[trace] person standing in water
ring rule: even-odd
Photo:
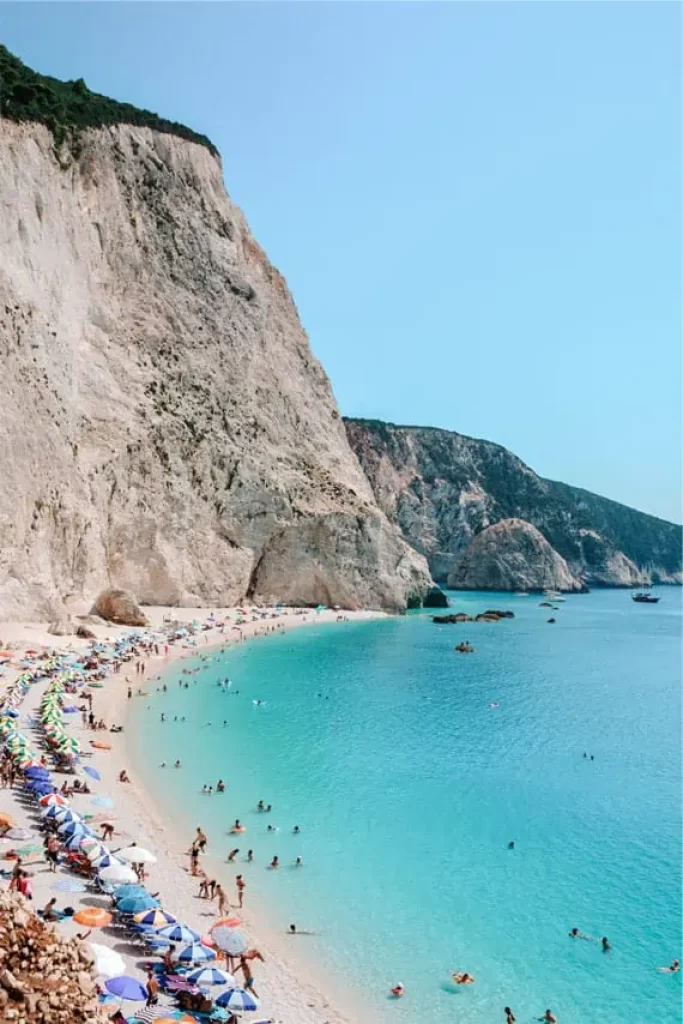
[[[516,1019],[511,1009],[507,1006],[503,1009],[506,1016],[505,1024],[516,1024]]]

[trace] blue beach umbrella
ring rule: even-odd
[[[182,950],[177,957],[178,961],[185,962],[196,963],[211,960],[216,958],[216,954],[212,949],[197,942],[193,942]]]
[[[111,993],[125,1000],[136,1001],[142,1001],[147,999],[147,990],[138,980],[130,976],[121,975],[105,981],[105,988]]]
[[[155,908],[160,906],[159,901],[150,895],[146,894],[141,896],[125,897],[117,901],[117,908],[121,913],[128,914],[135,914],[143,910]]]
[[[43,813],[43,817],[47,819],[52,819],[57,818],[60,812],[64,809],[66,805],[55,803],[49,805]]]
[[[235,987],[227,990],[216,999],[216,1004],[227,1009],[234,1010],[253,1011],[257,1009],[259,1004],[257,999],[246,990],[239,987]]]
[[[136,923],[143,925],[150,925],[158,929],[162,927],[167,927],[177,923],[177,918],[173,915],[162,910],[156,909],[151,909],[136,916]]]
[[[96,780],[101,780],[101,775],[96,769],[89,766],[84,766],[83,771]]]
[[[114,864],[120,864],[121,862],[113,855],[107,851],[106,851],[93,858],[89,857],[92,865],[98,869],[112,866]]]
[[[201,967],[190,972],[186,975],[186,979],[198,985],[229,985],[234,988],[237,987],[237,982],[233,976],[224,971],[214,967]]]
[[[47,815],[50,817],[56,817],[60,825],[76,821],[82,820],[81,815],[64,805],[60,805],[56,807],[55,815]]]
[[[116,887],[113,892],[113,896],[116,901],[121,900],[126,897],[143,896],[149,895],[147,889],[143,886],[136,884],[124,884]]]
[[[50,772],[45,767],[33,766],[26,769],[24,773],[28,778],[49,778]]]
[[[73,851],[82,852],[81,846],[84,836],[81,834],[76,833],[69,838],[66,842],[65,845],[68,850]]]
[[[182,924],[175,924],[167,925],[159,929],[157,933],[162,937],[177,942],[186,942],[191,944],[196,942],[200,939],[200,935],[192,929]]]
[[[70,836],[80,833],[82,837],[86,835],[91,834],[90,830],[83,821],[72,821],[59,826],[58,831],[61,835]]]

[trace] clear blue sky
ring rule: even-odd
[[[288,279],[314,350],[326,366],[343,413],[445,427],[504,443],[544,475],[580,485],[664,517],[681,520],[681,9],[674,3],[544,3],[211,3],[3,4],[0,8],[0,36],[22,59],[39,70],[66,78],[84,77],[90,88],[149,108],[208,134],[223,153],[226,187],[245,212],[255,234]]]

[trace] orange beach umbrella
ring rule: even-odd
[[[90,928],[103,927],[111,923],[113,919],[111,914],[100,908],[92,907],[87,907],[75,913],[73,920],[80,924]]]

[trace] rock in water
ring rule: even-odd
[[[460,559],[456,563],[448,577],[449,586],[455,589],[488,590],[542,590],[547,588],[559,591],[574,592],[585,590],[583,583],[572,575],[566,562],[550,545],[536,528],[529,523],[519,519],[507,519],[489,527],[476,536]]]
[[[220,161],[208,146],[181,136],[180,125],[159,131],[122,123],[83,129],[59,143],[28,109],[25,122],[0,119],[0,203],[13,214],[0,229],[0,357],[4,373],[0,417],[2,558],[0,562],[0,618],[58,617],[65,593],[79,600],[110,586],[134,592],[143,604],[227,606],[245,598],[399,609],[422,597],[432,583],[427,566],[380,510],[348,441],[327,377],[311,351],[286,282],[251,235],[243,215],[226,194]]]
[[[445,608],[449,607],[449,601],[447,596],[439,587],[434,587],[428,592],[423,601],[423,608]]]
[[[148,626],[149,622],[140,609],[133,595],[122,590],[110,589],[102,592],[96,599],[95,608],[97,614],[107,621],[115,624],[139,627]]]

